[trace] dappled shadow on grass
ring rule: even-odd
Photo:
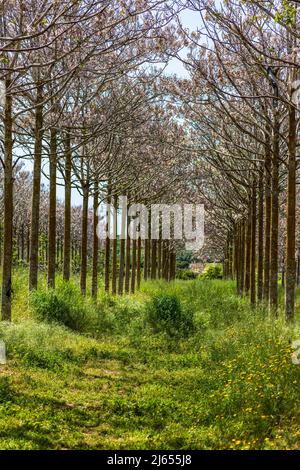
[[[130,309],[135,297],[130,301],[114,302],[111,308],[115,309],[112,321],[119,327],[109,333],[98,334],[96,339],[73,333],[60,325],[30,322],[2,327],[8,345],[9,363],[4,372],[9,378],[7,383],[3,382],[0,398],[0,448],[80,449],[143,449],[179,449],[186,448],[227,449],[294,448],[298,446],[297,427],[299,404],[299,372],[291,362],[291,349],[288,341],[295,332],[282,322],[267,318],[264,311],[251,309],[247,300],[235,297],[233,283],[177,282],[173,284],[153,283],[153,293],[165,291],[179,296],[186,309],[190,307],[195,312],[196,330],[187,338],[171,338],[163,333],[155,334],[145,324],[142,313]],[[149,283],[147,294],[141,294],[148,298],[152,291]],[[123,321],[127,324],[122,333],[119,328]],[[127,315],[132,319],[126,323]]]
[[[55,439],[51,439],[45,433],[37,434],[36,427],[33,425],[27,424],[23,424],[25,425],[11,426],[4,430],[0,430],[0,448],[2,448],[1,442],[6,441],[11,444],[7,446],[5,444],[4,448],[11,449],[30,449],[49,450],[57,448]]]

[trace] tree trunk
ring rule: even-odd
[[[287,194],[286,223],[286,274],[285,297],[285,315],[288,322],[294,318],[295,294],[296,266],[295,257],[295,251],[296,247],[295,238],[296,202],[296,144],[297,134],[296,111],[294,105],[289,105],[289,125],[288,148],[288,171]]]
[[[158,278],[161,278],[162,266],[162,246],[161,233],[158,242],[158,262],[157,264]]]
[[[71,236],[71,157],[70,134],[67,132],[65,140],[65,188],[64,221],[64,241],[63,264],[63,279],[69,282],[70,276],[70,266]]]
[[[242,296],[244,292],[245,267],[245,253],[246,249],[245,244],[245,231],[246,233],[245,226],[245,220],[241,220],[240,240],[240,291]]]
[[[224,255],[223,272],[223,278],[226,280],[228,277],[228,264],[229,260],[228,258],[229,254],[228,245],[228,234],[226,240],[226,241],[224,249]]]
[[[163,277],[167,282],[169,279],[169,240],[164,240],[163,243]]]
[[[235,265],[235,273],[236,281],[237,295],[242,295],[241,284],[241,222],[239,222],[235,227],[235,245],[234,249]]]
[[[149,245],[150,241],[147,239],[145,239],[144,242],[144,280],[147,280],[148,276],[148,263],[149,255],[148,257]]]
[[[13,130],[12,107],[12,97],[9,92],[9,88],[11,84],[11,80],[9,78],[5,80],[5,94],[4,117],[4,193],[3,197],[4,205],[4,234],[3,257],[2,280],[2,320],[7,321],[11,321],[11,299],[12,289],[11,284],[12,262],[13,242],[12,238],[13,226],[13,176],[12,161],[13,139],[12,134]]]
[[[296,280],[298,286],[300,282],[300,251],[298,247],[297,254],[297,275]]]
[[[263,298],[263,254],[264,232],[264,182],[263,180],[264,176],[263,169],[262,167],[259,174],[258,193],[258,255],[257,290],[257,298],[258,302],[261,302]]]
[[[265,232],[264,241],[264,270],[263,293],[263,298],[265,302],[269,302],[270,292],[270,254],[271,232],[271,183],[272,163],[271,159],[270,138],[270,134],[269,129],[266,133],[265,166],[265,221],[264,234]]]
[[[126,257],[125,276],[125,293],[129,293],[130,276],[130,272],[131,252],[131,242],[130,237],[127,230],[126,247]],[[127,226],[128,227],[129,225],[129,220]]]
[[[228,244],[229,242],[228,251],[228,275],[229,279],[233,279],[233,237],[232,232],[229,233],[229,237]]]
[[[140,290],[141,278],[141,240],[140,235],[138,239],[137,250],[137,289]]]
[[[250,293],[249,292],[250,286],[250,280],[251,258],[251,201],[249,201],[247,220],[246,229],[246,248],[245,269],[245,276],[244,289],[246,294]]]
[[[117,213],[118,201],[117,196],[114,196],[114,207],[113,228],[113,243],[112,264],[112,294],[115,295],[117,290],[117,241],[118,243],[117,236],[117,219],[118,215]]]
[[[97,299],[98,283],[98,263],[99,241],[97,232],[98,220],[98,195],[99,197],[98,183],[96,180],[94,185],[93,208],[93,244],[92,267],[92,283],[91,294],[93,298]]]
[[[136,263],[137,245],[137,241],[135,238],[132,243],[132,263],[131,282],[131,293],[134,294],[135,290],[136,269]]]
[[[171,281],[175,280],[176,274],[176,255],[175,248],[172,244],[172,246],[170,250],[170,269],[169,280]]]
[[[284,290],[285,286],[285,260],[283,257],[281,265],[281,286]]]
[[[151,279],[156,279],[157,269],[157,242],[156,240],[152,240],[151,242],[152,246],[151,253]]]
[[[108,294],[109,290],[110,282],[110,234],[111,218],[110,207],[109,207],[111,203],[111,189],[110,184],[108,184],[107,195],[107,206],[108,204],[107,212],[107,225],[106,223],[107,234],[105,242],[105,271],[104,275],[105,279],[105,290]]]
[[[57,156],[57,132],[55,128],[51,128],[50,143],[50,155],[49,170],[50,174],[49,195],[48,223],[48,281],[47,279],[48,288],[55,288],[55,278],[56,258],[56,254],[55,250],[56,248],[56,178]]]
[[[257,214],[256,197],[257,199],[256,192],[256,181],[254,181],[252,187],[251,210],[251,255],[250,278],[250,300],[253,307],[256,302],[256,238]]]
[[[40,194],[41,184],[42,145],[43,131],[43,106],[41,103],[43,98],[42,93],[42,85],[37,85],[37,97],[35,115],[35,134],[34,157],[33,178],[32,199],[31,218],[30,251],[29,276],[29,289],[32,290],[37,288],[38,278],[38,261],[39,239]]]
[[[88,213],[88,207],[89,187],[86,181],[83,188],[83,197],[82,218],[82,222],[81,245],[81,258],[80,281],[80,287],[82,295],[86,295],[86,289],[87,267],[87,235]]]
[[[270,300],[269,302],[270,308],[277,316],[278,300],[278,232],[279,210],[279,129],[279,120],[278,111],[275,111],[274,133],[273,144],[272,174],[272,183],[271,206],[271,229],[270,252]]]
[[[22,224],[21,235],[21,256],[22,262],[24,265],[25,257],[25,237],[24,228],[24,224]]]
[[[26,252],[27,259],[26,257],[27,264],[29,264],[30,258],[30,227],[28,227],[27,232],[27,254]]]
[[[121,218],[120,243],[120,260],[119,275],[118,294],[121,295],[123,294],[124,274],[125,256],[125,243],[126,225],[127,215],[123,209],[122,210]]]

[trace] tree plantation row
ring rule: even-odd
[[[121,232],[124,236],[100,241],[97,234],[99,204],[105,202],[116,206],[119,196],[126,195],[131,204],[205,204],[205,246],[196,256],[224,259],[224,277],[235,279],[238,295],[248,295],[253,306],[264,301],[274,316],[278,315],[278,271],[285,272],[285,313],[287,320],[293,320],[298,251],[300,244],[298,205],[298,135],[300,99],[299,52],[299,12],[295,1],[273,1],[147,0],[99,1],[93,0],[43,1],[0,1],[1,186],[2,222],[2,320],[10,320],[13,285],[12,268],[17,259],[28,266],[28,286],[30,290],[38,288],[39,269],[47,269],[47,286],[54,289],[57,269],[61,269],[65,280],[70,280],[71,272],[80,272],[81,293],[86,295],[88,270],[92,275],[92,296],[97,297],[99,274],[103,274],[105,290],[114,294],[133,292],[140,287],[141,278],[174,280],[176,271],[176,252],[183,244],[175,240],[131,240],[126,230],[130,221],[115,215],[109,222],[115,234]],[[182,21],[187,13],[198,19],[197,27],[193,30]],[[169,67],[176,64],[185,70],[180,76],[171,74]],[[74,196],[81,199],[81,207],[74,207]],[[57,198],[58,188],[62,188],[63,200]]]

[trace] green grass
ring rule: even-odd
[[[281,318],[274,320],[262,309],[252,310],[247,301],[236,297],[233,283],[222,281],[176,281],[169,285],[162,281],[144,283],[139,294],[112,299],[102,294],[97,304],[90,298],[83,300],[76,297],[76,310],[92,316],[94,328],[88,328],[79,334],[56,322],[39,322],[34,303],[26,295],[27,272],[17,271],[14,298],[14,322],[10,324],[0,323],[0,335],[7,343],[9,364],[0,367],[0,449],[299,449],[300,395],[299,366],[292,364],[290,341],[297,340],[298,326],[286,326]],[[180,299],[183,309],[194,313],[194,331],[187,337],[171,337],[164,331],[154,332],[151,324],[147,323],[147,307],[153,298],[162,294],[175,295]],[[63,283],[58,279],[58,296],[63,296]]]

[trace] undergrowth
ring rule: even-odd
[[[299,367],[291,362],[292,349],[291,342],[299,337],[299,317],[294,325],[286,326],[281,314],[278,319],[270,318],[266,309],[252,309],[247,300],[236,297],[234,283],[227,281],[176,281],[167,285],[164,281],[151,281],[142,284],[142,291],[133,296],[113,297],[101,294],[97,302],[80,296],[76,278],[68,287],[59,279],[55,292],[47,292],[43,280],[39,291],[31,296],[29,300],[25,297],[27,276],[20,270],[14,296],[14,323],[0,323],[0,337],[6,342],[8,363],[0,368],[0,448],[7,449],[272,449],[299,449],[300,400],[299,395]]]

